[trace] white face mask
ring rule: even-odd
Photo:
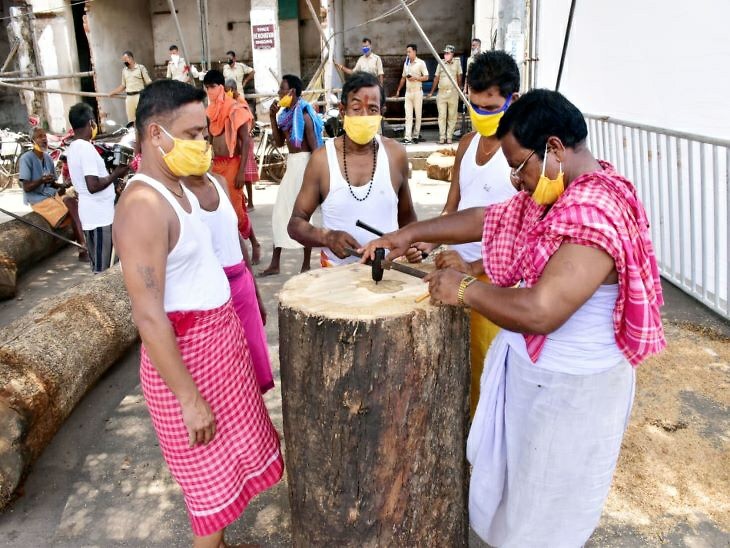
[[[171,56],[171,60],[173,63],[177,63],[179,59],[179,55],[177,54],[172,54]]]

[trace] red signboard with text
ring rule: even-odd
[[[272,23],[267,25],[253,25],[252,29],[253,49],[273,49],[275,46],[275,39],[274,26]]]

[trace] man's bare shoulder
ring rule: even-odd
[[[320,169],[327,164],[327,153],[326,146],[322,146],[311,152],[311,154],[308,167],[312,168],[316,168]]]
[[[114,227],[123,225],[136,232],[143,230],[147,230],[151,227],[160,227],[166,225],[169,221],[169,212],[173,209],[157,190],[142,182],[134,182],[125,189],[115,209]]]
[[[480,139],[479,134],[475,131],[473,131],[460,138],[456,153],[456,158],[462,158],[468,148],[471,144],[474,138]]]
[[[381,141],[385,149],[389,156],[395,159],[400,159],[407,158],[406,148],[400,143],[393,139],[386,137],[381,137]]]

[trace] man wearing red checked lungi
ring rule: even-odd
[[[229,283],[213,249],[209,230],[201,220],[198,200],[180,183],[180,177],[206,174],[211,162],[211,150],[205,138],[207,125],[204,103],[205,92],[176,80],[161,80],[150,85],[141,93],[136,122],[143,160],[136,176],[130,181],[117,207],[113,241],[122,263],[125,283],[131,300],[133,317],[142,338],[140,374],[142,388],[165,461],[182,489],[194,537],[194,548],[224,548],[224,528],[240,516],[252,498],[279,481],[284,470],[278,436],[261,397],[242,328],[231,303]]]

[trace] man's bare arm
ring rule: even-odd
[[[324,199],[322,190],[323,174],[328,167],[325,148],[320,148],[312,156],[305,170],[302,187],[297,197],[288,226],[288,232],[291,237],[306,247],[328,247],[337,255],[343,259],[346,255],[344,247],[358,248],[360,244],[349,234],[342,231],[333,231],[323,228],[313,226],[310,222],[311,216]]]
[[[566,322],[595,292],[615,268],[613,258],[603,250],[575,244],[563,244],[550,259],[539,281],[531,288],[504,288],[484,283],[472,284],[466,292],[464,301],[471,307],[501,327],[523,333],[546,334],[552,333]]]
[[[396,143],[392,143],[397,146],[389,147],[389,155],[392,155],[397,166],[401,181],[397,190],[398,200],[398,224],[400,228],[417,221],[417,216],[413,204],[408,179],[408,158],[404,147]]]
[[[235,185],[238,189],[243,188],[245,181],[245,175],[247,163],[248,163],[249,155],[248,151],[250,146],[250,133],[249,124],[247,123],[239,127],[237,134],[238,145],[241,157],[238,172],[236,176]]]
[[[305,113],[304,116],[305,127],[304,132],[304,137],[308,145],[310,151],[314,151],[318,148],[317,141],[314,128],[314,124],[311,118],[308,113]]]
[[[119,165],[108,176],[100,177],[93,175],[85,175],[85,181],[88,189],[91,194],[94,194],[100,192],[106,188],[128,172],[130,168],[125,165]]]
[[[479,135],[473,133],[462,138],[459,142],[456,154],[454,166],[452,172],[451,182],[446,202],[441,215],[457,212],[460,199],[460,166],[465,153],[472,142],[472,139],[479,139]]]

